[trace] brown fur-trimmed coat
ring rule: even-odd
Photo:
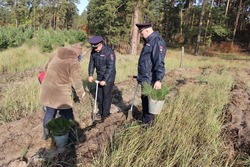
[[[80,63],[78,60],[78,56],[73,50],[63,47],[58,50],[58,52],[52,56],[45,66],[45,76],[42,83],[41,87],[40,98],[40,103],[44,106],[46,106],[57,109],[67,109],[72,108],[73,102],[71,97],[72,91],[72,86],[81,101],[82,96],[85,92],[82,85],[82,81]]]

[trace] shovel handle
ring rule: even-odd
[[[138,81],[135,88],[134,95],[132,101],[131,107],[130,110],[132,111],[135,99],[136,94],[138,87]]]
[[[92,120],[94,123],[96,115],[97,111],[97,99],[98,85],[99,81],[97,80],[95,80],[96,86],[95,100],[94,108],[93,113]]]

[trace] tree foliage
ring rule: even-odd
[[[36,30],[41,24],[45,28],[51,27],[54,29],[60,28],[63,29],[71,29],[73,22],[78,10],[76,6],[79,2],[79,0],[42,0],[36,1],[38,0],[17,0],[13,1],[7,0],[2,0],[1,4],[1,13],[0,17],[1,25],[12,25],[16,27],[16,28],[20,25],[30,26],[31,24]]]
[[[132,47],[136,50],[134,46],[138,44],[139,40],[139,35],[134,25],[137,22],[145,23],[152,22],[154,30],[158,30],[160,34],[168,43],[175,42],[181,42],[193,46],[197,43],[197,38],[198,30],[200,30],[200,38],[199,42],[201,46],[210,46],[212,42],[228,41],[243,42],[246,47],[250,48],[250,0],[234,0],[209,0],[205,1],[189,0],[155,0],[151,1],[147,0],[90,0],[86,10],[80,15],[77,14],[78,10],[76,5],[80,0],[41,0],[37,1],[33,0],[2,0],[0,3],[0,25],[3,26],[17,27],[21,26],[25,28],[31,27],[37,31],[41,25],[46,30],[50,28],[54,30],[60,29],[61,31],[73,29],[76,30],[81,29],[90,35],[99,35],[103,36],[106,42],[114,49],[123,53],[135,53],[130,51]],[[72,44],[80,38],[71,35],[64,39]],[[21,37],[16,37],[11,45],[18,46],[22,41]],[[56,36],[57,39],[53,39],[52,43],[56,42],[63,47],[62,37]],[[2,50],[8,45],[5,39],[1,39]],[[200,22],[201,13],[204,13],[202,27]],[[206,7],[202,11],[202,4]],[[135,11],[138,15],[135,19]],[[4,33],[0,36],[6,36]],[[58,31],[58,34],[63,33]]]
[[[22,25],[17,28],[10,26],[6,27],[0,27],[0,50],[3,50],[12,47],[16,47],[20,46],[27,40],[28,40],[32,39],[37,40],[40,48],[42,52],[49,52],[53,50],[53,45],[64,46],[66,42],[67,43],[71,44],[85,41],[87,37],[85,33],[83,31],[70,29],[72,30],[63,30],[63,31],[59,29],[55,30],[53,28],[49,28],[48,30],[44,29],[41,25],[37,31],[36,32],[32,26],[25,28]],[[38,36],[35,39],[34,38],[34,36]]]
[[[88,19],[89,33],[104,36],[104,37],[108,43],[109,44],[117,48],[121,47],[121,46],[124,42],[127,43],[129,42],[129,38],[131,25],[131,21],[132,11],[133,9],[129,3],[131,1],[127,0],[114,0],[116,1],[108,0],[101,1],[97,0],[94,0],[89,2],[88,9]]]
[[[201,9],[203,1],[175,0],[156,0],[152,1],[146,0],[134,0],[136,1],[127,0],[123,1],[119,0],[90,0],[88,7],[88,19],[89,33],[92,34],[104,36],[107,42],[115,48],[119,50],[125,45],[123,44],[129,45],[129,39],[131,38],[131,34],[133,21],[133,12],[137,6],[139,10],[139,21],[143,23],[150,22],[154,23],[153,28],[159,31],[161,36],[168,42],[178,42],[180,41],[190,45],[195,45],[196,41],[201,13]],[[239,19],[239,23],[237,27],[237,34],[241,34],[242,32],[250,34],[250,7],[250,0],[246,0],[240,5],[239,0],[235,1],[225,0],[205,1],[204,17],[202,24],[200,38],[200,45],[210,45],[211,42],[217,42],[223,40],[227,40],[232,41],[232,34],[236,19],[238,8],[241,8],[241,13]],[[243,37],[236,40],[241,41],[249,41],[245,44],[250,43],[249,39]],[[228,5],[228,12],[226,12],[226,8]],[[127,52],[129,52],[129,46],[128,48]]]
[[[26,29],[24,27],[20,26],[18,28],[10,27],[0,27],[0,50],[3,50],[8,48],[9,47],[17,47],[22,45],[25,41],[25,40],[30,39],[33,37],[33,29],[34,28],[30,27]]]

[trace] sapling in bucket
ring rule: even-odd
[[[169,91],[166,86],[167,85],[163,84],[162,85],[161,89],[154,89],[153,86],[145,82],[143,82],[142,85],[142,94],[148,97],[149,105],[149,113],[154,114],[160,114],[160,113],[165,102],[166,97],[169,93]]]
[[[56,118],[55,118],[47,122],[46,126],[49,130],[58,148],[59,147],[65,147],[68,143],[68,135],[70,131],[71,127],[72,123],[73,125],[73,120],[69,120],[61,116],[62,117]]]

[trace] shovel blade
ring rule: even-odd
[[[133,119],[132,110],[130,110],[127,112],[126,119],[129,120]]]

